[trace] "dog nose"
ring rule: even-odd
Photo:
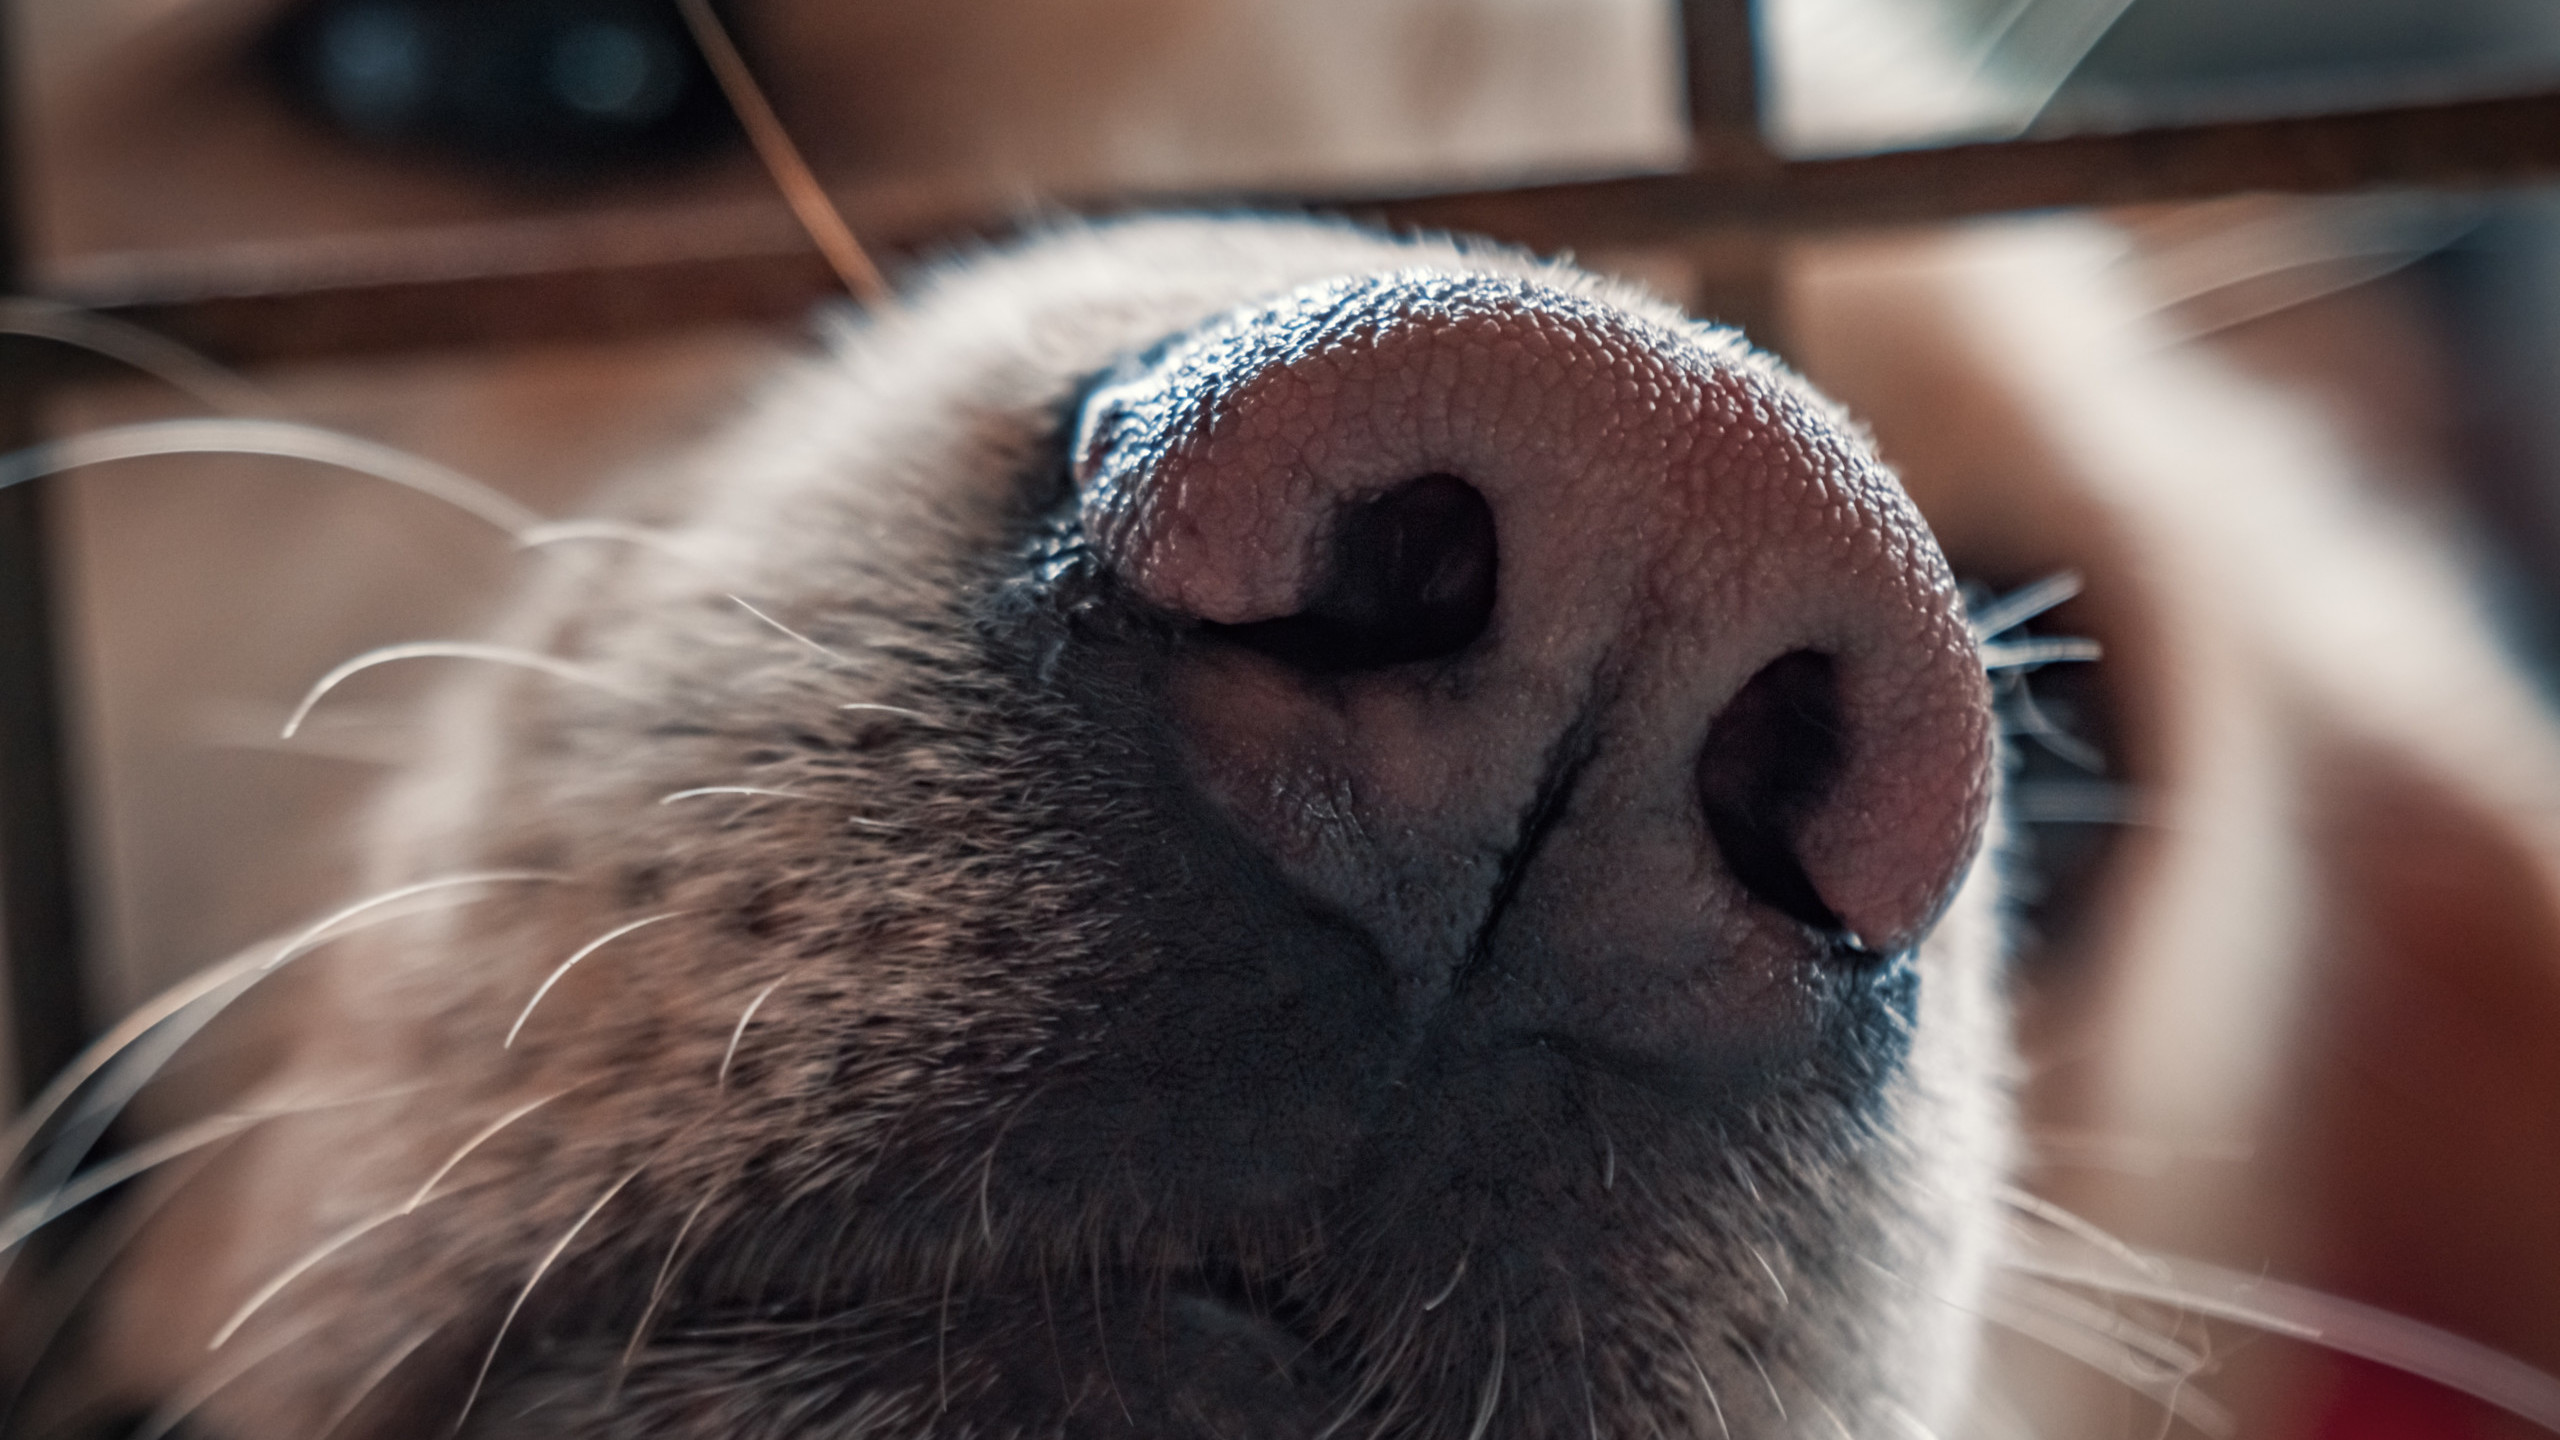
[[[1642,304],[1512,276],[1409,274],[1318,284],[1220,318],[1133,364],[1087,400],[1075,450],[1084,535],[1100,565],[1180,636],[1167,683],[1171,724],[1192,777],[1299,886],[1376,936],[1410,1004],[1426,1010],[1490,986],[1506,1024],[1674,1054],[1782,1011],[1807,967],[1860,966],[1917,944],[1978,851],[1993,785],[1989,692],[1952,576],[1915,510],[1848,421],[1740,339]]]

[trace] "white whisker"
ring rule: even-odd
[[[459,1435],[471,1412],[491,1370],[504,1339],[535,1287],[592,1219],[655,1160],[654,1154],[609,1186],[544,1253],[506,1310],[476,1373],[452,1431]]]
[[[2013,1184],[1998,1186],[1999,1200],[2010,1208],[2072,1236],[2116,1260],[2135,1273],[2157,1279],[2165,1279],[2169,1271],[2157,1257],[2147,1255],[2095,1223],[2058,1204]]]
[[[2164,317],[2176,309],[2192,307],[2205,300],[2225,298],[2230,292],[2254,289],[2261,293],[2252,303],[2225,305],[2223,314],[2189,324],[2170,319],[2175,344],[2191,344],[2259,320],[2377,281],[2426,258],[2460,238],[2457,234],[2432,247],[2386,244],[2371,250],[2342,251],[2330,255],[2305,258],[2218,285],[2196,295],[2179,298],[2159,308]]]
[[[386,707],[365,707],[342,701],[326,725],[309,722],[293,741],[280,738],[279,705],[252,701],[211,699],[190,707],[191,717],[184,731],[189,744],[202,748],[258,751],[307,759],[335,760],[377,767],[401,766],[414,758],[420,731],[411,719]]]
[[[311,1440],[325,1440],[337,1431],[372,1392],[379,1388],[402,1363],[436,1333],[441,1324],[433,1323],[415,1328],[360,1377],[344,1399],[334,1408]]]
[[[1827,1403],[1819,1394],[1814,1394],[1809,1397],[1817,1408],[1821,1410],[1843,1440],[1858,1440],[1834,1408]]]
[[[2026,1276],[2010,1275],[2001,1280],[2006,1296],[2050,1318],[2067,1323],[2093,1336],[2116,1342],[2128,1352],[2156,1364],[2165,1376],[2186,1376],[2200,1373],[2209,1362],[2209,1355],[2178,1340],[2174,1335],[2155,1330],[2109,1307]]]
[[[273,410],[275,401],[264,389],[200,353],[141,326],[77,306],[30,296],[0,297],[0,332],[64,344],[110,359],[159,380],[211,408],[234,413]]]
[[[660,797],[657,803],[663,805],[685,800],[711,796],[737,796],[771,798],[817,803],[832,803],[825,797],[774,788],[738,785],[718,785],[688,788]],[[857,816],[841,816],[842,822],[855,828],[884,833],[902,833],[906,827],[894,823]]]
[[[836,663],[849,665],[854,663],[850,658],[784,623],[737,595],[731,593],[728,598],[756,619],[774,630],[825,658]]]
[[[130,1432],[129,1440],[162,1440],[218,1393],[249,1370],[296,1344],[318,1327],[317,1316],[273,1334],[265,1343],[235,1354],[179,1389],[139,1427]]]
[[[2027,669],[2049,664],[2093,662],[2103,658],[2103,648],[2096,640],[2078,637],[2035,637],[2023,640],[1986,642],[1980,646],[1983,669],[1988,672]]]
[[[2078,596],[2084,588],[2083,578],[2076,572],[2066,570],[2058,572],[2005,595],[1988,601],[1970,617],[1969,624],[1978,642],[1988,642]]]
[[[1756,1349],[1744,1343],[1741,1348],[1745,1357],[1751,1363],[1761,1379],[1777,1413],[1782,1420],[1787,1419],[1787,1410],[1779,1390]]]
[[[1998,1276],[1977,1305],[1958,1301],[1916,1285],[1870,1257],[1859,1256],[1860,1263],[1900,1285],[1975,1320],[1989,1322],[2099,1372],[2209,1434],[2226,1433],[2230,1419],[2213,1400],[2186,1386],[2203,1358],[2158,1333],[2131,1327],[2143,1342],[2137,1348],[2116,1332],[2132,1325],[2110,1311],[2099,1310],[2100,1324],[2091,1329],[2088,1311],[2070,1311],[2056,1292],[2022,1287],[2017,1275]],[[2174,1363],[2163,1365],[2161,1354],[2174,1357]]]
[[[2560,1432],[2560,1379],[2511,1356],[2445,1330],[2354,1301],[2278,1281],[2241,1274],[2192,1260],[2156,1257],[2167,1270],[2167,1280],[2130,1277],[2012,1253],[2001,1260],[2009,1268],[2053,1282],[2148,1300],[2307,1342],[2416,1375],[2461,1392],[2552,1431]]]
[[[220,1326],[208,1344],[208,1349],[219,1349],[265,1306],[293,1282],[351,1244],[383,1226],[410,1213],[405,1207],[391,1207],[341,1228],[304,1253],[263,1284]]]
[[[2016,821],[2027,823],[2114,826],[2144,826],[2149,817],[2142,790],[2136,787],[2102,782],[2034,781],[2010,785],[2003,795],[2008,814]]]
[[[41,1199],[27,1202],[0,1221],[0,1251],[8,1250],[48,1224],[103,1193],[172,1161],[268,1121],[413,1094],[426,1087],[411,1086],[389,1091],[287,1107],[223,1112],[159,1136],[81,1173],[53,1189]]]
[[[1941,1440],[1937,1433],[1907,1409],[1895,1402],[1888,1400],[1885,1405],[1888,1415],[1915,1440]]]
[[[235,1135],[256,1123],[256,1117],[224,1113],[179,1129],[89,1169],[38,1199],[25,1202],[0,1220],[0,1251],[10,1250],[37,1231],[101,1193],[155,1167]]]
[[[529,525],[516,534],[515,543],[519,549],[535,549],[558,544],[585,541],[601,541],[631,545],[692,565],[699,564],[699,558],[658,530],[632,523],[607,519],[573,519]]]
[[[2379,278],[2456,243],[2479,225],[2483,215],[2477,203],[2438,195],[2418,202],[2406,194],[2291,198],[2279,202],[2232,200],[2199,208],[2205,232],[2136,251],[2155,299],[2151,315],[2167,317],[2179,343],[2186,343]],[[2216,312],[2185,324],[2177,312]]]
[[[2047,714],[2029,687],[2013,684],[1998,698],[1997,705],[2005,720],[2013,722],[2006,733],[2029,735],[2051,753],[2088,774],[2103,775],[2107,769],[2106,755],[2098,747],[2071,733]]]
[[[124,460],[162,456],[235,455],[300,460],[353,471],[436,498],[512,536],[541,522],[540,515],[491,487],[460,472],[399,449],[362,438],[295,422],[246,418],[196,418],[114,426],[0,455],[0,488],[64,471]]]
[[[802,801],[818,801],[822,798],[797,792],[771,788],[737,785],[721,785],[697,787],[676,791],[660,797],[657,803],[663,805],[694,798],[722,795],[766,797]]]
[[[292,712],[281,732],[283,738],[292,739],[315,706],[342,682],[368,669],[404,660],[427,658],[463,659],[515,666],[586,686],[627,699],[640,699],[638,693],[614,682],[592,668],[538,652],[477,642],[431,641],[385,645],[340,663],[314,684]]]
[[[735,1024],[716,1073],[715,1088],[725,1089],[725,1082],[745,1032],[757,1013],[771,995],[795,976],[797,971],[777,979],[760,989],[750,1001]]]
[[[1507,1348],[1507,1326],[1505,1312],[1497,1306],[1493,1356],[1467,1440],[1484,1440],[1498,1406]]]
[[[344,907],[296,933],[271,953],[257,948],[205,970],[145,1003],[84,1049],[23,1112],[0,1139],[0,1170],[14,1169],[29,1144],[78,1091],[150,1031],[233,985],[240,990],[338,936],[339,927],[410,899],[445,890],[479,885],[529,882],[564,883],[569,877],[556,871],[496,870],[464,873],[400,886]],[[214,1018],[209,1014],[197,1018],[189,1035]],[[222,1006],[237,997],[221,996]]]
[[[1425,1313],[1435,1311],[1450,1298],[1468,1270],[1472,1254],[1471,1248],[1463,1252],[1451,1274],[1438,1291],[1423,1301],[1420,1308]]]
[[[554,986],[576,965],[613,941],[645,927],[693,913],[689,910],[661,913],[625,923],[590,941],[566,959],[542,981],[507,1032],[502,1048],[511,1048],[533,1011]]]
[[[2024,1338],[2093,1369],[2209,1435],[2228,1435],[2233,1421],[2226,1410],[2186,1384],[2187,1375],[2158,1375],[2120,1342],[2019,1302],[2016,1298],[1994,1291],[1984,1297],[1982,1317]]]
[[[645,1340],[652,1322],[672,1281],[684,1243],[694,1225],[717,1196],[717,1189],[707,1193],[691,1207],[679,1226],[653,1282],[648,1299],[620,1358],[614,1383],[617,1390]]]
[[[10,1291],[19,1301],[9,1318],[14,1331],[17,1385],[0,1391],[0,1428],[13,1419],[29,1385],[114,1264],[221,1151],[209,1146],[173,1160],[163,1175],[164,1182],[106,1213],[76,1235],[63,1253],[51,1260],[41,1281]]]
[[[1769,1280],[1783,1307],[1791,1304],[1788,1293],[1774,1268],[1765,1255],[1756,1245],[1746,1242],[1746,1247]]]
[[[935,717],[911,708],[875,702],[851,702],[837,706],[840,711],[886,714],[935,726],[943,724]]]
[[[1999,1263],[2013,1271],[2038,1279],[2165,1305],[2214,1318],[2230,1320],[2288,1338],[2318,1343],[2324,1338],[2319,1326],[2239,1301],[2228,1294],[2218,1295],[2205,1288],[2185,1286],[2174,1272],[2155,1276],[2128,1276],[2068,1262],[2046,1260],[2010,1251],[2003,1254]],[[2234,1277],[2250,1289],[2261,1283],[2253,1278]]]
[[[483,1126],[460,1145],[425,1179],[398,1212],[404,1215],[412,1213],[428,1200],[435,1188],[466,1158],[489,1140],[524,1117],[568,1092],[564,1088],[516,1106]]]
[[[2014,94],[2007,107],[2013,119],[2002,127],[2004,139],[2021,134],[2040,118],[2084,58],[2111,29],[2132,0],[2014,0],[1974,38],[1970,67],[1977,80],[1996,69],[2006,77],[2003,86]]]
[[[1688,1360],[1714,1415],[1724,1440],[1732,1440],[1732,1431],[1716,1391],[1703,1366],[1686,1336],[1674,1329],[1672,1336]]]

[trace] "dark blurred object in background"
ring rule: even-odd
[[[545,176],[612,161],[669,162],[691,157],[732,130],[726,108],[673,6],[658,0],[318,0],[289,13],[268,37],[279,84],[292,99],[354,138],[444,152]]]

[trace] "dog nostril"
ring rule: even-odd
[[[1453,475],[1432,473],[1348,510],[1336,524],[1329,576],[1311,604],[1295,614],[1271,620],[1206,627],[1211,633],[1304,670],[1329,674],[1371,669],[1448,656],[1468,646],[1486,627],[1494,605],[1497,564],[1495,523],[1490,506],[1473,486]]]
[[[1847,928],[1818,892],[1802,864],[1796,843],[1803,826],[1828,796],[1843,767],[1845,749],[1835,665],[1830,656],[1801,649],[1777,658],[1748,680],[1711,725],[1698,766],[1698,785],[1709,832],[1731,872],[1753,898],[1788,916],[1827,934],[1840,935]]]

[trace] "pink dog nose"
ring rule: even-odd
[[[1320,284],[1207,325],[1090,400],[1076,450],[1088,541],[1121,584],[1186,629],[1168,686],[1192,774],[1303,887],[1380,938],[1412,1003],[1427,1009],[1463,992],[1469,973],[1500,974],[1505,1024],[1677,1050],[1782,996],[1801,967],[1907,950],[1943,908],[1980,844],[1990,792],[1992,726],[1981,666],[1948,568],[1902,490],[1840,418],[1779,369],[1728,337],[1516,278],[1409,274]]]

